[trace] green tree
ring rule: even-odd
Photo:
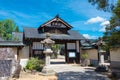
[[[104,38],[106,38],[108,42],[108,45],[113,46],[115,46],[120,45],[120,0],[118,0],[118,1],[113,10],[112,11],[112,17],[110,19],[110,26],[108,27],[106,27],[106,33],[105,31],[106,35],[105,33]]]
[[[6,40],[11,40],[12,38],[12,32],[19,32],[18,25],[17,27],[13,20],[7,19],[5,20],[1,20],[0,23],[0,37],[1,37]]]
[[[113,1],[115,0],[87,0],[93,5],[97,5],[98,10],[109,11],[111,11],[112,15],[110,19],[110,26],[106,26],[106,32],[104,34],[103,39],[107,41],[108,46],[113,46],[120,45],[120,0],[117,0],[116,5]]]
[[[57,55],[57,53],[60,48],[60,44],[53,44],[52,46],[53,54],[54,52],[53,56],[54,55],[53,57],[57,58],[58,53]]]
[[[18,32],[19,32],[19,28],[20,27],[16,26],[15,31]]]
[[[114,2],[114,0],[88,0],[89,4],[90,2],[91,4],[96,6],[98,10],[108,11],[112,11],[115,5]]]

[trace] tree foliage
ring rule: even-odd
[[[108,40],[108,44],[111,46],[116,46],[120,45],[120,0],[118,0],[117,4],[116,4],[114,9],[112,11],[112,17],[110,19],[110,26],[107,28],[106,26],[106,31],[104,37],[104,38]]]
[[[87,1],[93,5],[97,5],[96,6],[98,10],[109,11],[113,10],[114,6],[114,1],[112,0],[89,0]]]
[[[6,40],[11,40],[12,38],[12,32],[19,32],[19,30],[18,25],[17,27],[13,20],[7,19],[5,20],[1,20],[0,23],[0,37]]]
[[[103,39],[106,40],[109,46],[117,46],[115,45],[119,46],[120,44],[120,0],[117,0],[117,3],[115,4],[112,2],[115,0],[88,0],[91,4],[96,5],[97,5],[98,9],[105,11],[111,11],[112,15],[110,19],[110,26],[106,26],[106,32],[104,34]]]

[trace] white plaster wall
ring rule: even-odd
[[[82,50],[82,53],[88,53],[89,59],[96,60],[98,60],[98,54],[96,49],[89,49],[87,50]]]
[[[94,64],[92,65],[97,66],[98,64],[98,54],[96,49],[89,49],[87,50],[82,50],[82,53],[88,53],[88,57],[90,60],[90,64]]]
[[[117,49],[111,49],[110,51],[110,55],[111,61],[120,61],[120,48],[115,48]]]
[[[22,67],[25,67],[27,63],[27,62],[29,59],[29,46],[27,46],[23,47],[19,52],[20,58],[20,63]]]
[[[14,52],[15,58],[17,61],[17,56],[18,58],[17,53],[17,48],[15,47],[16,48],[12,48],[13,52]]]
[[[111,49],[110,51],[110,55],[111,65],[110,63],[111,67],[111,68],[120,69],[120,48],[115,48],[117,49]]]

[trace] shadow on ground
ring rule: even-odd
[[[61,61],[57,62],[51,62],[51,64],[65,64],[65,62]]]
[[[69,71],[71,72],[62,72],[58,73],[57,77],[58,75],[58,80],[111,80],[109,79],[103,75],[99,74],[96,73],[92,71],[80,72],[75,72]]]

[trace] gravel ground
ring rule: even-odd
[[[51,59],[51,63],[53,64],[50,65],[51,69],[53,69],[56,73],[57,71],[57,76],[43,76],[38,73],[34,74],[33,74],[26,72],[21,72],[20,78],[15,80],[111,80],[109,79],[103,75],[99,74],[94,71],[95,68],[93,67],[81,67],[80,65],[72,64],[65,64],[64,59]]]
[[[39,73],[32,74],[30,73],[25,72],[21,72],[20,77],[19,79],[11,79],[14,80],[57,80],[57,77],[55,76],[45,76],[39,75]]]

